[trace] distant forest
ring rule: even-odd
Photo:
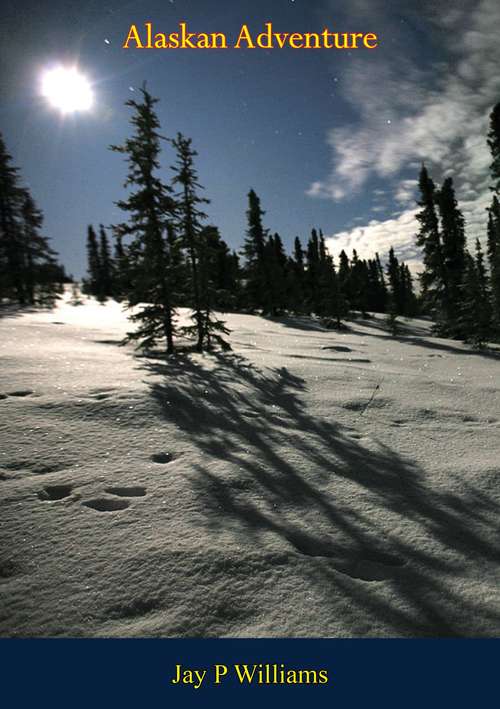
[[[491,170],[492,203],[488,211],[486,242],[488,252],[484,255],[478,238],[472,253],[467,247],[465,220],[459,206],[451,176],[437,189],[424,164],[420,172],[416,243],[422,250],[423,267],[417,294],[409,267],[397,258],[392,247],[383,264],[378,254],[368,260],[341,252],[336,263],[328,251],[322,231],[314,229],[305,244],[296,236],[292,254],[286,254],[280,235],[267,230],[260,198],[253,189],[248,193],[247,230],[241,254],[231,251],[215,226],[209,224],[203,207],[208,203],[198,179],[192,142],[181,134],[172,139],[163,138],[155,107],[157,100],[143,87],[140,101],[130,100],[125,104],[131,109],[131,137],[110,149],[126,157],[126,197],[117,203],[124,214],[123,222],[104,228],[87,227],[88,274],[82,290],[103,302],[108,298],[118,299],[133,309],[130,319],[136,327],[127,337],[146,349],[164,341],[168,353],[173,353],[178,339],[191,339],[199,352],[217,345],[228,349],[228,331],[218,313],[232,311],[278,316],[288,313],[317,316],[325,327],[343,329],[345,318],[385,312],[391,333],[398,334],[399,317],[430,316],[436,335],[461,339],[479,348],[500,335],[500,102],[491,111],[487,141],[492,155]],[[51,304],[66,276],[41,232],[42,216],[27,189],[19,186],[18,172],[0,139],[0,301],[27,304]],[[169,182],[162,180],[162,145],[169,142],[175,157]],[[177,308],[190,307],[193,321],[183,328],[177,325]]]

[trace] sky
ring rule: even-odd
[[[201,183],[205,186],[209,217],[232,248],[239,249],[244,239],[247,193],[252,187],[261,198],[266,228],[281,235],[289,249],[296,235],[306,240],[313,226],[324,230],[332,254],[355,248],[362,257],[387,253],[390,246],[417,271],[420,252],[414,247],[416,182],[422,161],[438,184],[448,175],[453,176],[470,238],[485,237],[487,206],[490,200],[488,173],[490,158],[486,142],[489,111],[500,98],[500,3],[496,0],[462,0],[440,3],[423,0],[149,0],[135,2],[55,0],[2,0],[0,30],[0,128],[15,163],[45,215],[44,229],[69,272],[79,277],[85,273],[85,236],[88,223],[110,225],[123,219],[115,203],[124,196],[125,163],[122,156],[107,149],[130,135],[128,99],[137,97],[143,81],[159,100],[158,113],[165,136],[174,137],[178,131],[193,139]],[[121,48],[132,22],[141,27],[150,20],[158,33],[175,31],[182,20],[195,32],[224,32],[233,39],[244,22],[256,33],[270,21],[279,32],[347,31],[377,33],[381,42],[377,50],[141,50]],[[76,65],[91,80],[95,99],[93,109],[61,117],[40,94],[41,76],[55,65]],[[162,157],[163,177],[168,181],[174,157],[167,144]]]

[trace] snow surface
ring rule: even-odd
[[[0,317],[0,595],[0,634],[10,636],[491,636],[500,634],[499,559],[500,404],[499,353],[477,354],[459,343],[430,337],[428,322],[404,321],[404,334],[395,340],[387,334],[382,318],[352,321],[345,333],[324,330],[309,318],[268,319],[247,315],[227,315],[234,352],[226,355],[180,355],[173,359],[137,357],[132,348],[117,345],[129,326],[119,303],[71,305],[66,301],[53,310]]]

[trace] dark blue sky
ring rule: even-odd
[[[484,143],[470,144],[484,129],[487,112],[498,89],[495,70],[484,71],[481,50],[469,36],[472,31],[484,32],[484,43],[489,42],[488,28],[498,9],[496,0],[456,4],[439,15],[428,2],[383,2],[376,0],[169,0],[121,3],[67,0],[44,2],[3,0],[0,51],[2,74],[1,128],[13,157],[46,217],[45,229],[69,271],[81,276],[85,265],[84,238],[87,223],[116,223],[122,217],[112,203],[123,195],[124,158],[107,150],[109,144],[122,142],[129,132],[129,111],[122,105],[146,79],[151,92],[161,99],[158,109],[164,133],[172,137],[178,130],[191,137],[198,154],[199,177],[211,202],[207,211],[230,246],[238,248],[245,231],[246,194],[251,186],[261,196],[268,228],[280,233],[288,245],[296,234],[306,237],[312,226],[321,226],[327,235],[339,235],[331,246],[357,247],[363,253],[385,248],[393,241],[410,258],[416,257],[411,245],[414,181],[420,160],[435,161],[438,175],[452,168],[469,192],[470,208],[479,212],[485,172]],[[192,31],[223,32],[234,38],[243,22],[258,32],[266,21],[273,21],[275,31],[321,31],[325,26],[338,31],[376,32],[382,45],[375,51],[227,50],[140,51],[120,49],[131,22],[153,21],[156,31],[176,31],[179,21],[187,21]],[[62,118],[39,97],[39,77],[48,66],[76,62],[93,83],[97,103],[92,111]],[[472,180],[465,176],[464,166],[470,153],[477,162]],[[163,158],[166,170],[174,159],[167,146]],[[465,90],[476,93],[482,89],[472,108]],[[476,61],[476,76],[466,76],[470,63]],[[451,138],[442,130],[449,114]],[[450,93],[451,78],[463,82]],[[457,120],[457,102],[463,113]]]

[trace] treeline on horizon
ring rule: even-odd
[[[132,136],[110,149],[124,155],[127,164],[126,197],[116,204],[124,213],[124,222],[96,230],[89,225],[87,236],[88,275],[83,284],[84,291],[102,301],[114,297],[134,309],[131,318],[136,327],[127,337],[146,349],[164,341],[168,352],[174,352],[176,338],[191,338],[199,351],[218,345],[228,349],[226,324],[215,313],[233,311],[278,316],[286,313],[317,316],[325,326],[341,329],[345,318],[372,312],[385,313],[393,335],[398,333],[398,316],[428,315],[434,322],[436,335],[462,339],[478,347],[500,336],[500,102],[492,109],[487,140],[491,151],[492,203],[488,211],[487,238],[488,267],[478,239],[472,254],[467,248],[465,225],[450,176],[437,189],[424,164],[420,173],[417,245],[422,249],[424,266],[417,295],[408,265],[399,261],[391,247],[385,267],[376,253],[373,259],[360,259],[355,251],[349,256],[342,250],[336,263],[327,249],[322,231],[314,229],[305,244],[296,236],[292,254],[286,254],[280,235],[267,230],[260,198],[253,189],[248,193],[247,230],[241,254],[231,251],[203,210],[207,201],[199,184],[191,140],[179,134],[173,139],[163,138],[155,108],[157,101],[143,86],[140,100],[129,100],[126,104],[132,111]],[[66,277],[47,241],[41,234],[42,216],[27,189],[19,186],[18,172],[0,141],[0,299],[22,303],[51,303]],[[166,140],[176,154],[169,183],[162,180],[161,147]],[[177,308],[191,307],[192,323],[178,328]],[[115,243],[110,247],[109,230]]]

